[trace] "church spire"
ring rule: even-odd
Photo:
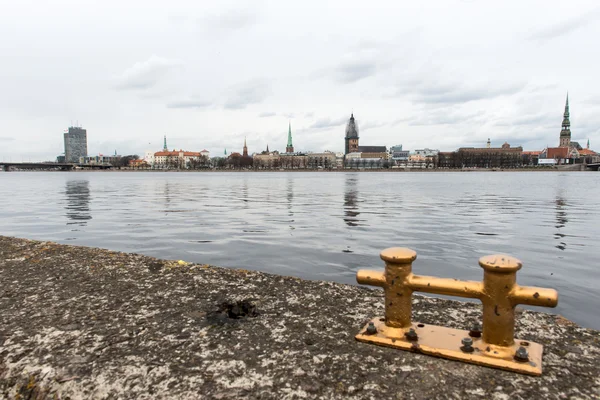
[[[248,156],[248,151],[246,143],[246,138],[245,136],[244,143],[243,152],[243,156],[246,157]]]
[[[164,144],[163,149],[164,151],[168,151],[166,136],[165,134],[164,137]]]
[[[562,124],[562,128],[560,134],[560,141],[559,147],[570,147],[571,140],[570,119],[569,105],[568,92],[567,94],[565,108]]]
[[[291,121],[289,122],[288,137],[286,149],[286,153],[293,153],[294,151],[293,145],[292,142],[291,123]]]

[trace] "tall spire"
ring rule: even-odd
[[[590,147],[590,142],[588,137],[587,144],[587,149],[591,148]]]
[[[563,114],[562,128],[560,134],[560,138],[559,147],[570,147],[571,140],[570,119],[569,105],[568,92],[567,94],[564,115]]]
[[[243,156],[248,156],[248,152],[246,142],[246,138],[245,136],[244,143],[243,152]]]
[[[227,151],[225,147],[224,152],[225,157],[227,155]]]
[[[166,136],[165,134],[164,139],[164,144],[163,149],[164,151],[168,151]]]
[[[291,121],[289,122],[288,137],[286,149],[286,153],[293,153],[294,151],[293,145],[292,142],[291,123]]]

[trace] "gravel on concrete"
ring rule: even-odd
[[[319,281],[310,281],[258,272],[157,259],[146,256],[0,236],[0,398],[13,399],[304,399],[535,399],[600,398],[600,332],[580,327],[560,316],[520,310],[516,332],[520,339],[535,341],[545,346],[542,377],[534,377],[356,342],[354,336],[369,319],[383,314],[383,292],[376,289]],[[465,329],[482,316],[478,304],[414,296],[414,320]]]

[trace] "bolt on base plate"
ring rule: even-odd
[[[368,323],[355,337],[358,341],[420,353],[480,365],[531,375],[539,376],[542,372],[542,362],[543,346],[537,343],[515,339],[515,343],[511,346],[496,346],[485,343],[482,338],[472,337],[473,352],[465,352],[461,350],[463,338],[469,338],[469,331],[413,322],[411,327],[416,333],[419,338],[415,341],[410,341],[404,336],[408,329],[386,327],[383,317],[378,317],[371,320],[378,332],[371,334],[367,333]],[[515,354],[519,347],[525,347],[528,355],[528,361],[519,361],[515,359]]]

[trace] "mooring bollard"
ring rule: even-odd
[[[503,255],[493,255],[480,258],[479,263],[484,270],[483,282],[413,275],[412,262],[418,257],[415,251],[405,248],[390,248],[381,252],[380,256],[385,262],[385,272],[361,270],[357,273],[357,283],[383,287],[385,294],[385,318],[377,317],[367,324],[355,338],[359,341],[406,350],[533,375],[541,375],[543,346],[539,344],[514,338],[515,308],[517,304],[551,307],[556,307],[559,293],[552,289],[519,286],[516,282],[516,273],[523,265],[518,259]],[[480,299],[483,305],[483,315],[482,328],[478,325],[467,330],[463,330],[412,322],[412,295],[414,291]]]

